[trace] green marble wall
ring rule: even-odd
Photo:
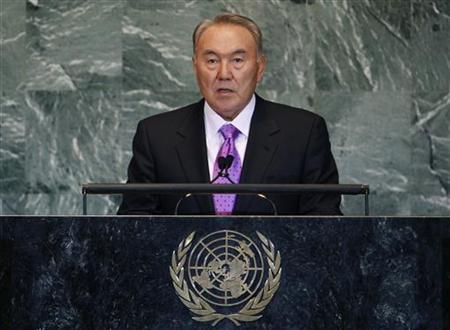
[[[191,31],[200,20],[222,11],[238,12],[254,18],[263,28],[265,47],[269,60],[267,72],[258,92],[266,98],[313,110],[327,119],[342,183],[366,183],[371,185],[372,214],[381,215],[450,215],[450,82],[450,3],[446,0],[425,1],[419,0],[217,0],[167,1],[145,0],[1,0],[1,57],[0,214],[79,214],[81,210],[80,182],[124,182],[131,149],[131,140],[138,120],[152,114],[169,110],[199,99],[191,67]],[[89,211],[95,214],[115,213],[118,197],[94,197],[90,198]],[[344,198],[343,210],[347,215],[362,212],[362,199],[354,196]]]

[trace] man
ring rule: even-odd
[[[255,94],[256,85],[262,79],[266,64],[266,59],[263,53],[261,31],[253,21],[240,15],[223,14],[199,24],[193,33],[193,67],[203,99],[197,103],[172,111],[147,118],[139,122],[133,142],[133,156],[128,169],[128,183],[206,183],[213,180],[229,166],[229,179],[220,176],[216,183],[307,183],[338,183],[338,173],[330,148],[329,138],[325,122],[321,117],[308,111],[266,101]],[[268,202],[254,196],[218,195],[212,196],[197,196],[184,201],[179,213],[190,214],[271,214],[271,208]],[[292,195],[272,195],[268,196],[277,206],[279,214],[340,214],[340,196],[327,194],[303,194],[302,196]],[[125,194],[117,214],[173,214],[177,201],[182,196]]]

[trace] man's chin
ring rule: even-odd
[[[235,104],[224,105],[222,104],[223,105],[218,105],[215,107],[212,106],[213,109],[218,115],[227,120],[232,120],[243,110]]]

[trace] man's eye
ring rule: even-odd
[[[241,58],[235,58],[232,60],[236,63],[242,63],[244,60]]]
[[[208,59],[207,62],[209,64],[216,64],[217,62],[217,60],[215,59]]]

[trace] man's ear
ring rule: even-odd
[[[196,59],[194,54],[192,57],[192,66],[194,74],[196,74]]]
[[[265,55],[260,55],[257,61],[258,61],[257,77],[257,81],[259,82],[262,80],[264,72],[265,72],[266,65],[267,63],[267,59]]]

